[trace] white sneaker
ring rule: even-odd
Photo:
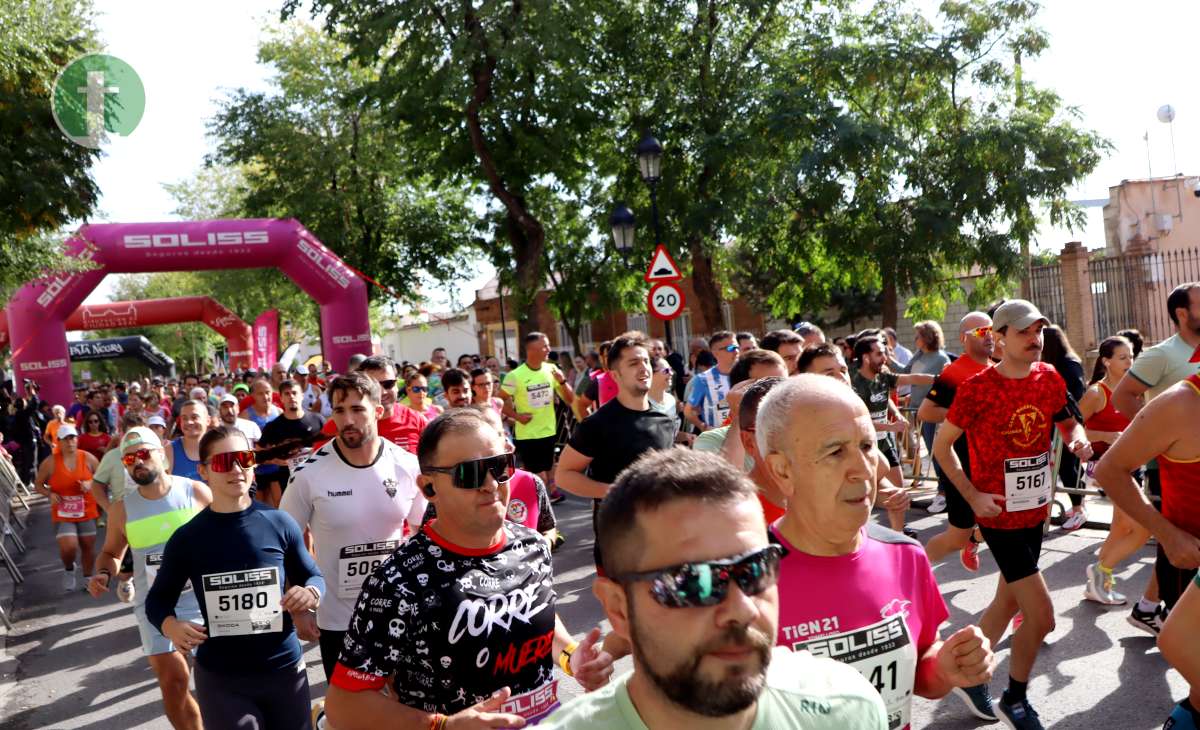
[[[1087,520],[1086,512],[1081,508],[1069,511],[1061,528],[1065,531],[1074,531],[1083,527]]]
[[[1087,566],[1086,571],[1085,598],[1104,605],[1120,605],[1125,604],[1127,600],[1125,596],[1114,591],[1115,581],[1111,573],[1100,569],[1099,563],[1094,563]]]
[[[927,512],[933,514],[937,514],[945,511],[947,504],[945,497],[941,494],[937,494],[927,507]]]
[[[64,571],[62,579],[62,584],[63,592],[68,593],[75,590],[77,583],[74,569],[70,570]]]
[[[135,596],[136,592],[132,579],[118,580],[118,583],[115,593],[119,601],[126,603],[132,603]]]

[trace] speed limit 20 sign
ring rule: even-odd
[[[648,296],[648,309],[653,316],[665,321],[677,318],[682,312],[685,302],[682,290],[674,283],[658,283],[651,289]]]

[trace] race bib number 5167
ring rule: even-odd
[[[1006,459],[1004,463],[1005,495],[1005,509],[1009,512],[1015,512],[1034,509],[1047,505],[1050,501],[1052,477],[1049,462],[1049,451],[1036,456]]]

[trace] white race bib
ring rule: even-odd
[[[911,724],[911,702],[915,686],[915,675],[918,658],[916,645],[912,642],[904,615],[897,613],[874,624],[851,631],[825,636],[792,645],[794,650],[808,649],[813,655],[828,657],[854,667],[878,690],[888,711],[888,730],[897,730]]]
[[[271,567],[203,575],[202,579],[205,602],[207,610],[210,637],[231,636],[281,632],[283,628],[279,571],[278,567]]]
[[[549,383],[540,383],[527,387],[527,398],[530,409],[538,409],[552,405],[553,399],[553,389]]]
[[[145,569],[146,574],[147,590],[149,590],[153,585],[163,561],[163,556],[161,552],[156,554],[147,554]]]
[[[294,471],[312,454],[313,450],[312,448],[305,448],[298,454],[287,459],[289,470]]]
[[[338,597],[346,599],[356,599],[366,578],[389,556],[395,551],[399,544],[400,540],[388,540],[376,542],[345,546],[339,551],[338,570]]]
[[[1050,453],[1046,452],[1037,456],[1006,459],[1004,463],[1005,495],[1005,509],[1010,512],[1016,512],[1039,508],[1049,504],[1051,493],[1052,475],[1050,467]]]
[[[57,516],[63,519],[81,519],[85,517],[86,511],[86,504],[85,497],[82,495],[60,496],[60,500],[56,508]]]
[[[148,591],[153,585],[163,561],[163,553],[147,554],[145,568],[147,587]],[[192,590],[192,585],[189,579],[184,585],[183,592],[187,592]]]

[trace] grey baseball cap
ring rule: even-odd
[[[1010,327],[1016,330],[1023,330],[1038,321],[1042,321],[1047,325],[1051,324],[1050,320],[1041,313],[1036,306],[1027,300],[1019,299],[1013,299],[1006,302],[997,309],[993,317],[993,331],[999,331],[1006,327]]]

